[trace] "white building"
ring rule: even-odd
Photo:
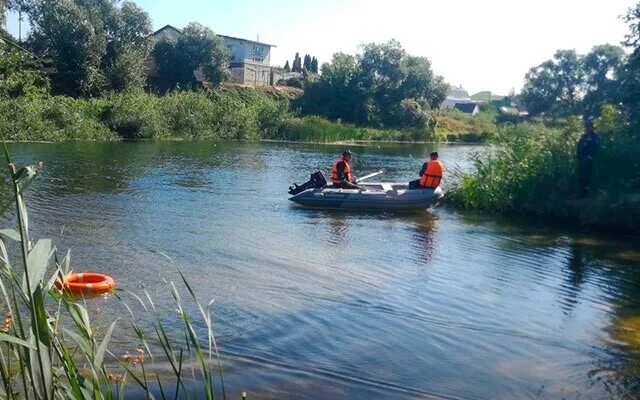
[[[271,84],[271,71],[270,62],[272,45],[255,41],[228,36],[223,35],[219,35],[224,41],[229,51],[230,59],[230,69],[231,73],[230,80],[232,82],[252,85],[257,86],[266,86]]]
[[[255,41],[222,35],[218,35],[224,42],[229,52],[229,56],[230,82],[258,86],[266,86],[272,84],[271,79],[271,69],[270,62],[272,45]],[[182,34],[180,29],[167,25],[152,34],[156,40],[166,39],[175,40]],[[152,62],[150,66],[151,71],[155,70]]]

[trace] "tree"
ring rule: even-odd
[[[618,79],[620,72],[626,57],[624,51],[621,47],[608,44],[604,45],[596,46],[582,59],[582,67],[584,72],[585,88],[584,103],[583,107],[585,114],[594,115],[598,114],[602,105],[613,100],[617,97]]]
[[[620,74],[619,87],[620,99],[624,105],[628,115],[628,120],[637,127],[640,125],[640,1],[635,7],[628,10],[627,14],[623,17],[624,21],[628,23],[630,31],[625,38],[624,45],[631,48],[632,52],[627,61],[621,69]]]
[[[313,57],[311,61],[310,70],[312,72],[316,74],[318,73],[318,61],[316,57]]]
[[[192,86],[198,83],[197,74],[202,74],[202,78],[212,85],[216,86],[225,79],[228,73],[228,54],[223,42],[211,29],[205,27],[198,23],[192,22],[185,27],[177,40],[165,39],[157,43],[154,49],[154,57],[159,75],[173,87],[180,85]]]
[[[307,54],[305,54],[303,64],[303,70],[310,71],[311,69],[311,57]]]
[[[548,112],[560,115],[573,115],[581,112],[581,104],[584,87],[584,74],[580,58],[574,50],[558,50],[555,54],[553,59],[546,61],[538,66],[531,69],[525,76],[525,84],[522,92],[521,99],[531,114],[538,114]]]
[[[18,2],[29,18],[32,30],[26,44],[40,57],[49,61],[54,71],[51,75],[53,92],[75,96],[80,95],[96,95],[108,90],[120,90],[143,85],[145,74],[144,64],[149,53],[149,36],[151,32],[151,26],[148,14],[130,2],[124,2],[120,8],[115,0],[68,0],[64,1],[42,0],[25,0]]]
[[[380,45],[374,43],[363,46],[361,54],[354,56],[342,53],[334,54],[332,62],[322,65],[322,76],[318,82],[307,85],[304,96],[298,102],[304,113],[323,115],[332,119],[340,118],[350,122],[380,126],[409,126],[424,127],[431,126],[433,110],[437,109],[445,97],[447,88],[443,78],[435,75],[431,69],[431,64],[427,58],[407,55],[398,41],[391,41]]]
[[[554,115],[565,116],[580,114],[597,115],[602,105],[607,102],[615,102],[618,95],[618,77],[625,59],[625,55],[623,49],[617,46],[607,44],[594,47],[591,52],[584,56],[576,54],[574,50],[558,50],[553,58],[530,70],[525,77],[526,81],[520,98],[531,114],[549,113]]]
[[[287,60],[284,66],[284,71],[288,73],[291,71],[290,64],[289,66],[289,61]]]
[[[7,98],[14,98],[26,96],[39,96],[47,93],[49,89],[49,81],[43,73],[41,63],[25,51],[18,48],[12,45],[12,38],[3,35],[2,40],[4,41],[0,45],[0,97]]]
[[[297,72],[299,73],[302,72],[302,67],[301,60],[299,55],[300,54],[296,52],[292,66],[291,72]]]

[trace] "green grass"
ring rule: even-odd
[[[182,290],[187,292],[188,301],[183,300],[177,285],[171,282],[167,283],[180,319],[181,333],[177,341],[166,326],[167,316],[159,314],[147,292],[142,297],[132,294],[144,311],[153,317],[150,329],[146,329],[136,321],[142,320],[127,303],[123,303],[130,314],[115,321],[102,333],[93,325],[91,315],[82,302],[55,288],[54,281],[71,270],[70,252],[61,258],[50,239],[30,240],[24,192],[40,172],[38,166],[16,167],[4,146],[12,186],[17,225],[16,229],[0,229],[0,309],[5,315],[4,324],[0,325],[0,399],[123,399],[126,388],[132,385],[137,386],[150,398],[200,398],[213,399],[216,391],[226,398],[222,371],[212,326],[210,304],[206,308],[200,304],[185,277],[180,273]],[[138,340],[136,354],[121,358],[112,351],[111,340],[114,332],[123,328],[133,331]],[[22,266],[14,269],[4,241],[14,241],[18,244]],[[203,387],[203,394],[194,395],[189,388],[194,379]],[[161,375],[156,371],[169,369],[170,373]],[[195,307],[197,311],[192,316],[187,309]],[[195,330],[195,323],[207,329]],[[157,354],[152,353],[151,348],[159,348]]]
[[[637,143],[638,134],[629,130],[613,115],[606,113],[595,123],[602,140],[602,147],[595,161],[592,189],[587,199],[579,196],[575,147],[581,131],[579,120],[566,120],[563,128],[550,128],[540,124],[525,124],[502,127],[492,140],[493,146],[473,157],[475,168],[474,173],[458,176],[448,196],[449,203],[459,207],[499,213],[533,215],[545,218],[562,218],[582,225],[614,230],[640,232],[640,147]]]

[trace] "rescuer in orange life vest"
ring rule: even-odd
[[[339,158],[334,162],[331,173],[332,173],[331,179],[334,187],[341,188],[356,189],[360,188],[354,184],[355,180],[352,175],[352,171],[349,163],[352,157],[352,154],[350,150],[345,150],[340,158]]]
[[[409,189],[430,188],[434,189],[439,186],[443,177],[444,169],[442,162],[438,160],[438,152],[431,152],[429,161],[424,163],[420,172],[420,179],[409,182]]]

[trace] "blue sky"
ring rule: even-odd
[[[329,61],[333,53],[338,51],[356,53],[360,44],[398,39],[410,53],[428,57],[432,62],[434,70],[452,84],[461,85],[471,92],[488,90],[505,95],[511,88],[520,89],[527,70],[552,56],[556,49],[574,48],[585,53],[594,45],[605,43],[619,44],[628,28],[617,18],[639,0],[586,1],[582,0],[482,0],[435,1],[431,0],[324,0],[320,1],[196,0],[137,0],[137,4],[148,12],[156,29],[168,24],[181,28],[192,20],[211,27],[216,33],[253,39],[277,45],[272,54],[272,63],[281,65],[297,51],[317,56],[320,62]],[[7,25],[10,32],[17,32],[15,16],[10,16]]]

